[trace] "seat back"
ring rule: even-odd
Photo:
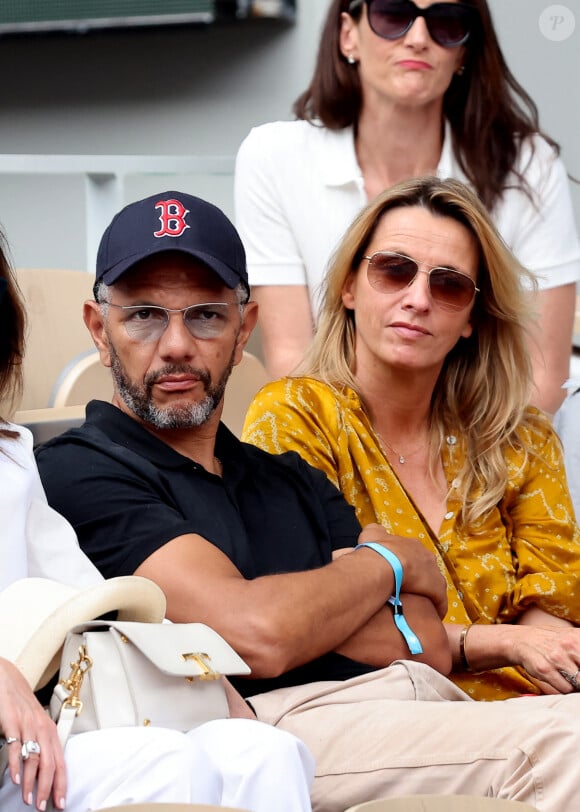
[[[242,360],[239,365],[234,367],[226,388],[222,420],[238,438],[241,434],[247,410],[257,391],[270,380],[265,368],[260,360],[250,352],[244,351]]]
[[[521,802],[492,798],[457,795],[444,796],[440,795],[416,795],[370,801],[350,807],[346,812],[537,812],[535,807]]]
[[[99,354],[94,348],[81,353],[70,361],[61,372],[56,381],[49,400],[49,405],[56,408],[81,405],[85,405],[88,401],[95,399],[110,401],[113,394],[113,385],[110,369],[102,365]]]
[[[13,405],[15,409],[24,410],[48,408],[52,389],[62,369],[79,353],[93,348],[92,339],[84,324],[82,316],[82,305],[85,300],[91,298],[93,279],[91,274],[80,271],[57,269],[17,269],[16,274],[17,281],[23,295],[28,321],[27,341],[23,367],[24,388],[20,401]]]

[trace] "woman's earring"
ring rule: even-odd
[[[357,60],[351,55],[350,54],[347,58],[347,61],[349,65],[353,65],[357,64]]]
[[[457,76],[461,76],[464,74],[465,70],[465,65],[462,65],[457,68],[456,73]]]

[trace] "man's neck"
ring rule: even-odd
[[[165,429],[159,428],[144,420],[131,411],[121,399],[114,395],[113,404],[150,433],[175,451],[200,465],[209,472],[221,476],[221,463],[215,455],[215,448],[216,438],[222,411],[222,403],[218,406],[205,423],[197,427],[174,429]]]

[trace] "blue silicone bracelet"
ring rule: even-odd
[[[405,640],[411,654],[421,654],[423,651],[422,646],[418,637],[411,629],[404,616],[402,603],[400,599],[400,593],[403,577],[403,568],[401,563],[397,556],[391,551],[385,547],[375,542],[365,542],[356,546],[355,550],[364,547],[369,547],[383,557],[389,564],[393,571],[395,583],[395,593],[388,599],[387,603],[393,607],[395,624]]]

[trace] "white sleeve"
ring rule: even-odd
[[[534,140],[534,154],[530,158],[530,144],[523,148],[519,164],[531,190],[533,201],[520,190],[508,189],[501,205],[502,212],[500,217],[506,224],[498,223],[499,229],[521,263],[536,275],[540,289],[552,288],[578,281],[580,277],[580,243],[575,222],[568,177],[564,165],[544,139],[538,136]]]
[[[293,203],[284,179],[288,173],[288,159],[292,157],[280,150],[276,135],[279,130],[275,123],[253,129],[242,143],[236,156],[234,186],[235,221],[247,254],[250,285],[308,285],[304,263],[285,209]]]
[[[102,576],[81,550],[74,531],[68,522],[48,505],[33,453],[33,436],[27,428],[5,423],[4,427],[17,432],[17,437],[0,437],[0,521],[2,525],[0,551],[0,588],[4,588],[13,581],[27,576],[48,578],[82,588],[102,581]]]
[[[80,548],[73,528],[65,519],[48,505],[40,480],[37,473],[29,506],[26,527],[28,562],[28,576],[49,578],[79,588],[89,587],[103,580],[102,576]]]
[[[580,433],[579,429],[580,423],[580,377],[567,382],[567,388],[572,390],[554,416],[554,427],[560,437],[564,451],[566,475],[577,518],[580,521]]]

